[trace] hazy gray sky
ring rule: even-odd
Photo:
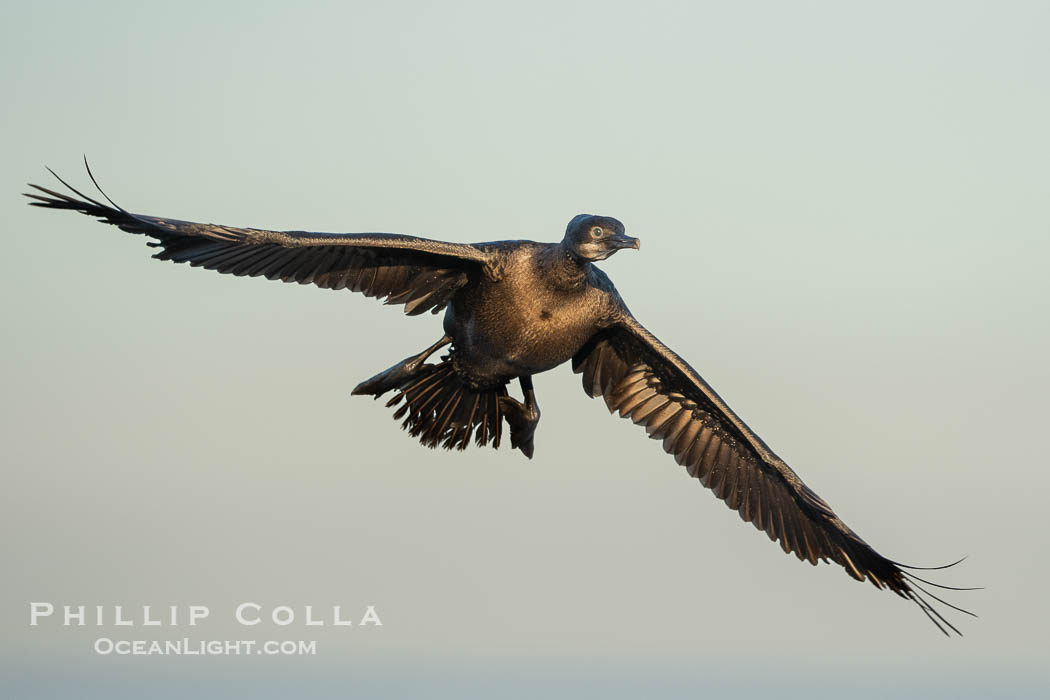
[[[3,455],[0,653],[15,696],[151,697],[425,693],[441,697],[571,691],[578,696],[694,695],[706,688],[747,697],[1006,696],[1046,692],[1047,458],[1050,225],[1050,7],[1045,3],[404,3],[8,3],[0,12],[3,227]],[[645,245],[603,264],[638,318],[697,368],[742,416],[869,543],[896,560],[930,565],[971,557],[936,580],[987,589],[947,596],[982,616],[957,619],[967,637],[945,641],[911,604],[851,580],[839,568],[800,565],[686,476],[643,432],[586,397],[568,367],[536,378],[543,415],[533,462],[512,451],[429,452],[400,431],[382,404],[348,396],[354,384],[434,341],[441,332],[438,317],[409,318],[357,295],[224,276],[150,260],[142,241],[79,216],[29,209],[18,195],[27,180],[48,183],[45,163],[81,185],[83,152],[110,195],[133,212],[280,229],[405,232],[452,240],[556,239],[577,212],[616,215]],[[97,629],[29,628],[28,601],[211,606],[210,639],[245,637],[225,616],[237,602],[379,608],[382,629],[268,629],[248,636],[320,640],[317,657],[113,658],[91,653]]]

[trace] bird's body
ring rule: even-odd
[[[943,631],[956,630],[932,605],[929,598],[954,607],[925,590],[908,567],[883,557],[859,537],[730,408],[690,365],[659,341],[633,317],[608,277],[594,265],[621,249],[639,247],[616,219],[588,214],[572,218],[560,242],[508,241],[460,245],[398,234],[331,234],[239,228],[133,214],[71,190],[82,199],[33,185],[41,194],[29,194],[37,207],[75,210],[153,240],[154,257],[240,276],[260,276],[330,289],[347,289],[403,305],[407,315],[444,311],[443,336],[434,344],[358,385],[352,393],[379,396],[393,391],[389,404],[410,434],[427,446],[464,449],[470,444],[500,446],[503,424],[510,425],[510,445],[532,458],[539,412],[531,377],[570,361],[591,398],[601,396],[609,409],[641,426],[693,477],[789,553],[811,563],[834,561],[854,578],[894,592],[914,602]],[[506,385],[519,379],[524,402],[511,398]],[[426,359],[447,345],[450,352],[432,364]]]
[[[445,312],[444,330],[453,340],[453,353],[461,367],[468,367],[473,378],[482,383],[503,383],[521,376],[541,373],[569,361],[600,328],[609,326],[619,310],[619,298],[607,277],[592,265],[582,266],[569,258],[560,244],[544,244],[528,241],[494,244],[492,249],[497,259],[498,279],[482,276],[466,285],[451,301]]]

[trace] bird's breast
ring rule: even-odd
[[[584,285],[577,289],[555,289],[531,266],[510,269],[499,282],[484,281],[453,300],[446,313],[445,330],[453,338],[458,359],[485,375],[503,379],[546,371],[569,360],[596,331],[602,302],[598,290]]]

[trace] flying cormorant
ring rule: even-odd
[[[914,601],[942,632],[959,631],[932,606],[930,598],[969,615],[923,588],[919,582],[945,588],[906,571],[913,568],[885,558],[861,539],[742,421],[694,369],[635,320],[608,277],[593,264],[623,249],[637,249],[639,244],[614,217],[580,214],[571,220],[560,243],[539,243],[525,240],[459,244],[386,233],[335,234],[254,229],[191,222],[129,213],[103,194],[109,205],[86,196],[58,178],[76,197],[32,185],[40,194],[27,194],[33,206],[78,211],[131,233],[148,235],[156,258],[231,274],[355,291],[403,306],[407,315],[444,312],[442,337],[432,345],[358,385],[352,393],[376,396],[395,392],[387,404],[409,432],[426,446],[463,449],[470,444],[500,446],[503,422],[509,425],[511,445],[531,458],[540,414],[531,377],[570,360],[589,397],[602,397],[609,409],[643,427],[687,472],[781,547],[806,562],[835,561],[851,576]],[[507,383],[519,380],[525,402],[509,397]],[[450,349],[435,365],[425,360],[446,345]]]

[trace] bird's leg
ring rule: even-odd
[[[536,400],[531,375],[523,375],[519,379],[525,400],[524,404],[508,396],[500,398],[500,404],[511,430],[511,442],[512,448],[520,449],[528,458],[532,458],[534,451],[534,435],[540,416],[540,412]]]
[[[399,388],[402,382],[414,375],[430,355],[442,347],[452,342],[452,338],[445,334],[440,340],[419,354],[410,357],[356,386],[352,391],[352,395],[369,394],[377,397],[388,391]]]

